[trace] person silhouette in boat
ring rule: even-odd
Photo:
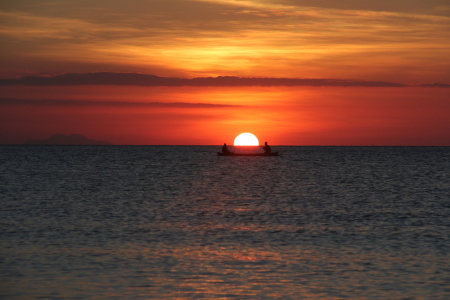
[[[267,143],[266,141],[265,144],[262,148],[264,149],[264,153],[266,154],[270,154],[271,152],[271,148]]]
[[[225,142],[222,148],[222,153],[227,154],[231,153],[228,149],[227,145],[226,144]]]

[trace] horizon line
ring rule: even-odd
[[[154,146],[175,147],[179,146],[206,147],[222,147],[222,144],[212,145],[179,144],[118,144],[99,145],[79,144],[28,144],[24,143],[18,144],[0,144],[0,148],[2,146],[17,146],[34,147],[39,146],[74,147],[80,146],[97,147],[111,147],[118,146],[116,147],[127,146],[139,147]],[[371,145],[283,145],[271,144],[270,147],[450,147],[450,145],[375,145],[377,144]],[[253,146],[242,146],[226,145],[232,147],[260,147],[263,145]]]

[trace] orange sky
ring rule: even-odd
[[[185,78],[219,76],[352,79],[358,81],[384,81],[413,85],[450,82],[450,3],[446,0],[411,1],[317,0],[132,0],[126,1],[104,0],[2,0],[0,4],[0,78],[16,78],[29,75],[44,76],[68,73],[109,72],[126,72]],[[399,88],[281,87],[154,87],[119,86],[0,86],[0,144],[22,143],[29,139],[42,139],[56,133],[76,133],[117,144],[214,144],[231,143],[239,132],[252,132],[262,141],[268,140],[272,144],[297,145],[450,145],[450,88],[403,87]]]
[[[44,139],[55,133],[80,133],[95,139],[106,140],[115,144],[184,144],[217,145],[226,142],[230,144],[240,132],[253,132],[262,142],[267,141],[275,145],[450,145],[450,124],[449,119],[450,105],[448,89],[411,87],[396,88],[334,87],[180,87],[175,88],[161,87],[141,87],[119,86],[32,87],[14,86],[3,89],[7,95],[16,95],[14,100],[3,100],[0,116],[1,133],[0,140],[19,143],[31,138]],[[31,93],[36,99],[29,100]]]

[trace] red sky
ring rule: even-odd
[[[0,85],[0,144],[24,143],[27,139],[44,139],[55,133],[76,133],[117,144],[195,144],[204,145],[230,143],[240,132],[252,132],[262,141],[282,145],[450,145],[450,88],[420,87],[415,85],[434,83],[450,84],[450,5],[448,0],[410,1],[393,0],[389,1],[253,0],[172,0],[158,1],[70,0],[62,1],[40,0],[5,0],[0,3],[0,78],[19,78],[23,76],[46,76],[70,73],[111,72],[126,72],[185,78],[216,76],[291,78],[327,78],[363,81],[384,81],[409,85],[405,87],[287,87],[283,86],[261,87],[158,87],[102,85],[45,86],[29,85]]]

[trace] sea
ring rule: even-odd
[[[221,146],[0,146],[0,299],[450,299],[450,147],[360,147],[272,146],[272,151],[279,151],[281,156],[263,157],[218,157]]]

